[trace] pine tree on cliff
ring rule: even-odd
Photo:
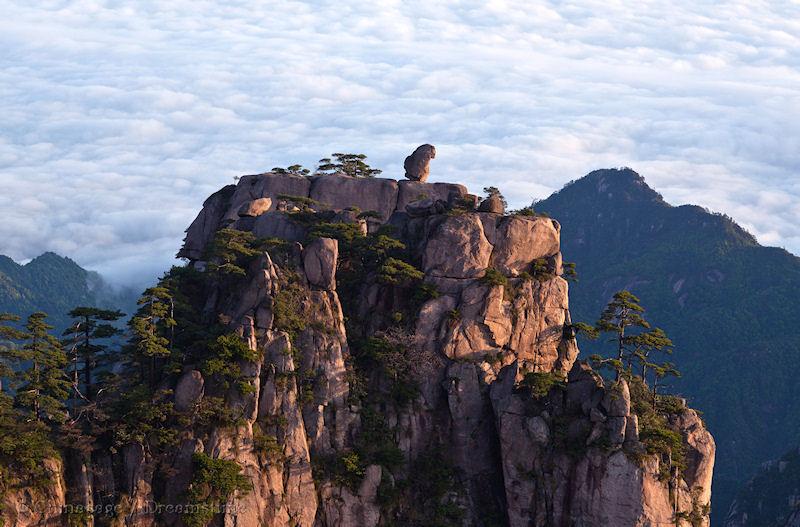
[[[306,168],[299,164],[295,164],[289,166],[285,168],[281,167],[273,167],[270,171],[276,174],[283,175],[306,176],[310,174],[310,170]]]
[[[259,253],[254,247],[256,240],[254,235],[250,232],[227,228],[224,228],[217,232],[205,255],[208,260],[208,270],[217,274],[220,278],[225,275],[235,275],[242,276],[246,275],[246,270],[240,265],[243,261]]]
[[[656,411],[658,399],[658,390],[663,384],[662,380],[668,376],[680,377],[681,373],[676,369],[673,363],[669,362],[662,363],[646,363],[648,367],[650,367],[653,373],[653,378],[651,390],[652,398],[652,408]]]
[[[351,177],[364,178],[374,177],[383,172],[381,170],[371,168],[364,160],[368,157],[364,154],[334,153],[331,156],[335,159],[327,158],[320,159],[316,173],[322,175],[329,175],[338,173],[342,173]]]
[[[484,192],[487,198],[495,198],[499,199],[502,204],[504,209],[508,207],[508,204],[506,199],[498,188],[494,186],[490,186],[488,187],[484,187]]]
[[[0,392],[2,392],[4,387],[13,388],[11,385],[17,376],[14,367],[19,362],[20,356],[20,352],[14,341],[25,339],[25,333],[8,323],[14,323],[19,321],[20,317],[16,315],[8,313],[0,313]],[[4,383],[5,379],[12,382],[8,382]]]
[[[71,379],[76,400],[83,399],[90,402],[94,400],[96,393],[96,369],[105,366],[109,360],[108,339],[119,335],[123,332],[111,324],[123,317],[124,313],[118,310],[106,310],[94,307],[77,307],[68,313],[74,320],[64,333],[67,338],[65,344],[68,350],[71,363]]]
[[[54,327],[46,323],[47,314],[39,312],[30,315],[25,326],[25,342],[19,357],[29,365],[20,375],[21,385],[16,394],[17,405],[28,411],[35,420],[41,421],[45,420],[58,423],[63,422],[67,416],[65,402],[69,395],[70,385],[65,373],[68,360],[59,340],[48,332]]]
[[[174,340],[173,336],[176,323],[174,316],[174,302],[170,290],[162,285],[146,289],[138,302],[139,308],[129,323],[132,334],[128,348],[133,363],[139,366],[141,380],[148,382],[151,388],[155,386],[156,380],[157,364],[170,356],[173,350]]]
[[[651,324],[642,316],[645,310],[639,303],[639,299],[629,291],[623,290],[616,293],[601,314],[596,326],[597,332],[610,334],[609,342],[615,343],[615,355],[609,359],[595,355],[591,358],[597,365],[612,367],[616,372],[618,378],[624,369],[630,370],[634,361],[638,361],[642,367],[643,378],[648,366],[648,358],[653,351],[671,351],[672,342],[660,328],[651,328]]]

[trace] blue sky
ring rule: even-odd
[[[333,151],[362,151],[388,177],[401,178],[403,158],[418,144],[429,142],[438,146],[431,179],[462,182],[476,191],[488,184],[499,186],[514,207],[524,205],[599,167],[632,166],[672,203],[694,203],[729,214],[766,244],[800,250],[800,2],[549,2],[523,1],[215,2],[195,0],[151,1],[0,1],[0,249],[19,261],[51,249],[121,282],[141,282],[169,266],[185,230],[207,195],[239,175],[299,162],[313,168],[315,161]]]

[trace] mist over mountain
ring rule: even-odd
[[[47,252],[23,265],[4,255],[0,255],[0,312],[8,312],[24,317],[35,311],[45,311],[49,316],[49,322],[59,329],[65,328],[69,321],[68,312],[76,306],[94,306],[117,309],[121,309],[127,313],[131,313],[136,301],[136,291],[130,288],[110,286],[98,273],[84,269],[71,259]]]
[[[574,320],[594,322],[614,291],[629,289],[640,298],[651,323],[664,329],[676,344],[673,360],[684,374],[671,387],[687,396],[692,404],[704,412],[704,417],[718,444],[714,484],[714,522],[722,521],[734,494],[764,461],[777,458],[796,443],[800,434],[800,410],[795,403],[797,389],[796,372],[800,366],[800,337],[796,329],[800,308],[796,300],[800,289],[800,259],[782,249],[761,246],[754,237],[726,216],[693,205],[671,206],[632,169],[596,170],[535,205],[537,211],[546,212],[561,222],[564,258],[577,263],[579,281],[570,288],[571,306]],[[591,353],[597,343],[581,342],[583,353]]]

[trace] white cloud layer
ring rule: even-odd
[[[523,205],[598,167],[632,166],[673,203],[696,203],[731,215],[764,242],[800,252],[800,10],[799,2],[618,2],[472,1],[448,2],[383,0],[303,2],[62,0],[0,0],[0,252],[22,260],[51,249],[124,283],[152,277],[169,265],[186,228],[207,195],[239,175],[300,162],[312,168],[320,157],[340,150],[364,152],[389,177],[401,178],[403,158],[421,142],[437,145],[432,180],[459,181],[477,190],[487,184],[499,185],[514,206]]]

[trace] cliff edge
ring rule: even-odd
[[[698,415],[678,400],[657,412],[681,444],[666,450],[651,427],[641,386],[626,381],[608,382],[579,359],[560,254],[560,224],[532,213],[506,214],[478,211],[478,199],[460,185],[332,175],[307,177],[268,173],[248,176],[210,196],[190,227],[179,255],[190,262],[171,277],[200,325],[220,326],[220,336],[208,345],[183,347],[179,366],[160,374],[158,402],[170,406],[170,443],[157,447],[143,439],[132,440],[112,452],[98,452],[82,465],[94,476],[78,495],[86,506],[112,501],[118,509],[110,519],[95,514],[94,523],[132,526],[187,525],[334,527],[397,525],[414,526],[707,526],[715,446]],[[203,487],[225,506],[204,516],[151,507],[153,503],[180,505]],[[226,487],[227,493],[202,478],[216,460],[235,461],[247,483]],[[45,523],[19,521],[11,525],[41,525]]]

